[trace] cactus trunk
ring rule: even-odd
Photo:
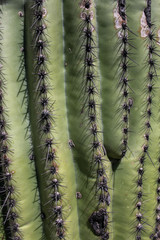
[[[160,25],[159,16],[160,6],[158,2],[149,0],[144,1],[119,0],[113,1],[83,0],[79,1],[61,0],[5,0],[0,2],[0,204],[1,214],[0,223],[1,229],[0,238],[4,240],[37,240],[41,239],[50,240],[56,239],[75,240],[135,240],[160,239],[160,151],[159,110],[160,42]]]

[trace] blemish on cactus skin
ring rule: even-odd
[[[141,24],[141,36],[142,38],[146,38],[148,36],[149,32],[150,32],[149,27],[147,23],[146,16],[144,12],[142,13],[141,22],[140,20]]]
[[[68,144],[70,148],[70,149],[75,148],[75,146],[74,142],[70,139],[68,142]]]
[[[123,20],[126,21],[126,1],[124,0],[118,0],[118,7],[119,13]]]
[[[92,1],[90,0],[82,0],[80,4],[80,8],[82,8],[86,10],[89,10],[92,6]]]
[[[103,236],[105,234],[106,228],[108,224],[108,215],[106,209],[102,208],[97,211],[93,212],[91,216],[90,216],[88,221],[89,221],[91,228],[95,235],[99,236]]]
[[[160,45],[160,29],[158,29],[157,36],[158,34],[158,39],[157,44]]]
[[[117,2],[116,9],[115,7],[113,11],[114,19],[115,27],[118,31],[119,28],[119,31],[122,27],[122,23],[126,23],[127,20],[123,18],[125,17],[121,18],[123,17],[121,16],[119,10],[119,6]]]
[[[47,12],[46,8],[44,8],[42,9],[43,15],[42,14],[43,18],[46,17],[47,13]]]
[[[76,197],[77,199],[81,199],[82,198],[82,194],[80,192],[76,192]]]
[[[152,27],[151,20],[151,0],[147,0],[147,7],[145,8],[143,14],[142,12],[141,23],[141,37],[145,38],[146,37],[147,37],[150,31],[151,25]]]
[[[144,12],[145,14],[148,27],[151,28],[152,24],[151,23],[151,0],[147,0],[147,6],[144,10]]]
[[[19,17],[24,17],[24,13],[21,11],[18,12]]]
[[[46,217],[44,213],[42,212],[41,212],[40,216],[43,222],[45,220],[46,218]]]

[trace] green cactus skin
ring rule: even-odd
[[[47,33],[40,39],[45,41],[53,59],[48,59],[45,68],[46,72],[51,73],[51,77],[47,81],[48,86],[53,92],[48,91],[47,96],[50,102],[50,105],[55,108],[52,112],[54,121],[53,122],[54,125],[51,134],[53,134],[53,143],[56,154],[56,161],[46,162],[46,152],[44,152],[44,148],[40,149],[39,146],[44,146],[46,141],[45,136],[41,137],[42,133],[38,126],[39,116],[39,112],[35,109],[39,108],[36,94],[37,82],[34,81],[37,80],[36,76],[31,73],[35,71],[35,63],[30,61],[30,56],[26,53],[26,68],[29,69],[27,79],[29,102],[29,110],[30,108],[29,116],[31,123],[31,129],[35,132],[35,136],[32,136],[33,148],[37,173],[38,186],[40,193],[40,203],[42,211],[45,215],[45,219],[43,221],[44,237],[50,239],[57,238],[60,233],[63,233],[67,240],[70,236],[78,238],[78,230],[74,231],[78,228],[76,209],[71,212],[76,203],[75,185],[76,181],[73,181],[74,169],[71,152],[68,143],[69,139],[68,134],[68,129],[66,116],[65,97],[64,74],[63,67],[64,69],[63,50],[63,39],[62,16],[62,4],[55,1],[48,1],[45,6],[47,11],[47,15],[43,22],[47,27]],[[32,11],[33,2],[25,5],[25,28],[26,38],[30,39],[25,44],[25,50],[35,44],[33,40],[33,31],[30,31],[32,25],[35,20],[34,9]],[[49,185],[52,179],[58,179],[60,182],[60,187],[61,200],[54,204],[52,203],[51,194],[55,194],[51,190],[51,185]],[[61,218],[61,216],[55,217],[54,210],[55,206],[62,206],[62,213],[65,218],[64,222],[66,230],[61,228],[56,227],[56,220]],[[56,10],[58,10],[59,18],[56,22],[53,17],[55,13],[50,5],[57,5]],[[57,168],[57,172],[55,175],[51,176],[49,168],[53,167]],[[54,38],[54,43],[56,47],[56,53],[54,46],[50,46],[49,41],[50,37]],[[67,227],[72,220],[75,228]],[[54,22],[54,26],[48,27],[47,22],[51,22]],[[30,51],[35,54],[34,46]],[[32,59],[37,59],[36,55],[33,55]],[[56,87],[57,90],[54,94],[54,89]],[[56,63],[53,67],[52,61]],[[72,181],[72,188],[69,187]],[[47,138],[50,138],[48,133]],[[62,56],[60,59],[58,55]],[[36,110],[37,115],[34,114]],[[55,234],[55,227],[57,232]],[[56,33],[56,37],[53,35]],[[61,134],[57,134],[61,131]],[[47,193],[44,195],[44,191]]]
[[[1,26],[3,30],[3,37],[1,40],[2,48],[1,55],[4,60],[2,70],[5,77],[6,90],[3,92],[4,96],[4,111],[7,110],[6,118],[6,122],[9,122],[9,128],[7,128],[8,137],[10,142],[9,148],[13,153],[8,155],[11,159],[11,164],[8,169],[14,173],[12,178],[9,184],[13,185],[14,189],[13,194],[9,195],[8,200],[5,205],[7,204],[5,214],[3,211],[3,222],[6,220],[7,214],[10,218],[10,213],[16,210],[18,216],[18,225],[19,223],[18,232],[14,231],[14,226],[17,222],[17,220],[13,221],[9,220],[8,226],[5,230],[6,239],[17,239],[13,237],[23,236],[24,239],[39,239],[41,236],[41,230],[34,231],[40,224],[40,218],[34,219],[39,213],[39,206],[37,203],[33,203],[35,195],[35,182],[31,179],[35,172],[29,163],[28,152],[30,148],[30,142],[25,140],[25,129],[28,123],[23,122],[25,107],[26,106],[21,104],[23,95],[17,98],[18,90],[21,84],[17,82],[17,77],[19,73],[19,57],[20,53],[21,31],[21,20],[18,14],[18,12],[23,10],[23,5],[21,1],[17,1],[17,3],[8,3],[2,7]],[[16,201],[15,207],[11,208],[9,204],[10,198]],[[28,210],[32,209],[32,211]]]
[[[135,168],[137,165],[136,155],[138,158],[143,144],[142,139],[142,133],[141,128],[142,124],[142,120],[140,108],[144,107],[144,96],[140,97],[142,92],[144,92],[144,85],[141,79],[146,79],[147,74],[144,70],[144,63],[147,55],[146,50],[145,40],[139,37],[140,18],[145,7],[146,7],[146,3],[141,1],[136,4],[129,2],[127,9],[127,16],[129,16],[128,24],[130,29],[139,36],[135,37],[131,36],[133,39],[133,44],[136,48],[136,55],[133,50],[134,60],[139,64],[129,71],[129,78],[132,79],[130,85],[134,92],[133,96],[134,102],[133,113],[131,110],[129,141],[129,148],[131,149],[132,153],[128,150],[127,156],[120,162],[116,160],[120,158],[118,153],[114,152],[117,148],[118,144],[116,144],[119,138],[120,134],[117,129],[115,139],[113,134],[108,134],[110,130],[114,133],[114,129],[109,126],[116,126],[116,125],[113,119],[118,120],[114,117],[110,118],[111,114],[115,114],[115,110],[111,111],[105,111],[107,107],[112,106],[116,98],[116,93],[110,92],[114,89],[116,89],[113,77],[108,76],[116,72],[113,67],[113,63],[115,58],[114,51],[115,43],[114,41],[116,32],[113,28],[113,10],[115,6],[114,4],[105,4],[105,0],[97,3],[98,23],[99,35],[104,37],[99,37],[100,41],[100,62],[104,65],[100,65],[102,76],[102,89],[103,103],[102,107],[104,130],[106,126],[105,134],[104,132],[105,145],[110,158],[113,162],[114,178],[113,213],[114,239],[123,239],[134,238],[135,234],[135,225],[133,224],[135,215],[132,211],[135,205],[135,199],[134,195],[136,190],[136,183],[134,179],[136,175]],[[155,185],[151,185],[155,182],[151,174],[154,168],[151,162],[147,159],[146,163],[146,168],[151,170],[146,172],[148,182],[144,181],[145,188],[144,192],[146,193],[145,200],[145,211],[150,212],[150,216],[148,212],[147,222],[152,226],[153,222],[153,206],[155,206],[155,197],[149,194],[147,195],[151,188],[155,189]],[[158,143],[153,148],[153,139],[155,139],[155,144],[158,140],[155,134],[154,129],[151,133],[151,146],[152,150],[150,150],[152,160],[157,159],[156,152],[158,148]],[[145,226],[147,229],[146,239],[148,239],[149,234],[152,230],[152,227]],[[105,58],[109,69],[105,68],[105,62]],[[154,105],[157,100],[154,93]],[[130,182],[130,187],[126,186],[126,182]],[[158,128],[154,121],[153,128]],[[107,32],[103,31],[105,26],[107,26]],[[154,120],[158,113],[153,113],[154,117]],[[150,201],[146,200],[148,196],[150,196]],[[128,225],[128,214],[130,218]],[[122,233],[129,233],[126,236]],[[107,105],[107,101],[112,102]],[[111,55],[105,55],[106,52]],[[155,13],[151,15],[155,17]],[[156,111],[154,107],[152,111]],[[105,11],[109,14],[104,14]],[[105,44],[107,40],[108,44]],[[112,146],[113,148],[111,153]]]
[[[144,137],[144,143],[142,146],[142,151],[139,158],[139,165],[137,170],[138,174],[137,183],[137,192],[136,209],[137,207],[136,214],[136,236],[137,238],[141,238],[144,231],[146,222],[144,219],[143,207],[144,201],[143,184],[144,180],[143,176],[145,173],[145,162],[150,160],[153,164],[153,162],[150,156],[150,153],[148,153],[148,150],[150,146],[150,140],[149,142],[152,127],[151,127],[152,105],[153,98],[153,94],[152,87],[154,91],[154,84],[156,79],[157,81],[157,68],[155,60],[156,53],[155,52],[156,48],[155,43],[156,45],[155,34],[153,28],[153,26],[151,20],[151,2],[147,0],[147,6],[144,10],[144,15],[145,13],[147,23],[148,31],[146,38],[147,38],[147,48],[146,46],[148,52],[147,55],[147,59],[146,63],[147,67],[147,86],[145,86],[146,91],[144,89],[146,100],[146,104],[143,116],[144,118],[144,131],[143,129]]]
[[[82,199],[78,200],[80,223],[82,223],[80,230],[80,235],[82,239],[88,236],[88,238],[97,239],[86,225],[85,225],[89,218],[93,212],[98,210],[97,205],[98,198],[94,185],[96,184],[96,180],[95,176],[96,172],[96,166],[91,168],[93,165],[92,160],[89,154],[91,151],[91,133],[86,140],[85,132],[90,130],[90,125],[88,124],[88,120],[83,115],[88,116],[85,112],[80,115],[81,110],[84,103],[80,97],[84,95],[85,83],[83,78],[84,64],[84,57],[85,53],[80,48],[83,40],[83,45],[85,45],[85,39],[78,27],[84,25],[83,19],[80,18],[82,10],[79,6],[71,2],[69,4],[64,1],[64,17],[65,39],[66,46],[65,44],[66,61],[67,65],[66,70],[66,78],[67,92],[68,94],[71,90],[72,94],[67,95],[67,100],[69,124],[71,137],[75,143],[74,156],[75,164],[78,178],[77,179],[77,189],[82,195]],[[104,161],[106,173],[109,177],[110,173],[110,167],[108,162]],[[97,107],[97,115],[99,120],[98,125],[100,129],[102,129],[100,119],[101,113]],[[94,83],[97,84],[97,89],[99,89],[100,83],[98,80],[99,78],[97,70],[95,70],[97,78]],[[96,98],[97,103],[99,104],[101,100],[98,95]],[[92,25],[96,28],[96,22],[94,21]],[[109,224],[109,232],[111,232],[111,224]],[[74,61],[74,66],[68,64]],[[96,16],[95,9],[94,11],[94,20]],[[96,45],[97,41],[95,36],[94,40]],[[70,33],[70,31],[74,31],[74,35]],[[86,130],[86,124],[89,129],[89,130]],[[90,169],[95,171],[95,173],[90,171]],[[95,68],[97,69],[97,61]],[[93,38],[95,33],[93,31]],[[85,183],[85,190],[83,187]],[[74,115],[75,117],[69,118]],[[81,151],[77,151],[78,148]],[[111,181],[109,187],[111,187]],[[79,17],[77,20],[77,15]],[[108,220],[111,221],[111,218]],[[74,128],[72,127],[74,124]]]
[[[86,0],[77,1],[69,0],[18,0],[14,1],[8,0],[0,3],[0,35],[0,74],[2,98],[0,106],[4,108],[4,114],[0,114],[0,120],[4,116],[7,128],[1,127],[0,136],[0,203],[1,207],[0,230],[0,238],[4,240],[37,240],[41,239],[48,240],[58,239],[73,240],[154,240],[159,238],[160,196],[159,169],[160,165],[159,100],[160,53],[159,38],[160,23],[159,19],[160,5],[158,1],[140,0],[110,1]],[[133,105],[130,111],[123,109],[124,103],[128,103],[129,99],[133,99]],[[10,217],[11,210],[15,210],[19,217],[14,220]],[[46,135],[43,130],[49,120],[51,128]],[[9,155],[5,154],[2,147],[7,143],[9,147]],[[4,159],[7,155],[12,162],[8,166],[4,165]],[[6,172],[12,173],[13,177],[8,182],[6,178]],[[122,76],[128,79],[128,84],[120,84]],[[110,203],[99,201],[102,193]],[[16,206],[11,209],[10,198],[15,200]],[[45,71],[45,78],[39,77],[40,69]],[[55,215],[56,206],[62,207],[62,211]],[[97,118],[93,121],[89,121],[88,117],[92,114]],[[122,40],[120,33],[127,36],[127,42]],[[14,192],[10,194],[9,187],[11,183],[14,188]],[[50,118],[44,117],[44,110],[49,112]],[[89,81],[88,73],[93,73],[94,78]],[[59,193],[60,199],[54,200],[55,193]],[[45,26],[42,30],[43,34],[36,30],[41,26]],[[49,152],[54,153],[50,161],[48,160]],[[122,30],[122,22],[127,24],[126,29]],[[147,120],[152,128],[145,128]],[[4,131],[7,132],[8,140],[4,139]],[[137,202],[141,202],[141,208],[136,208]],[[99,163],[95,162],[96,156],[100,156]],[[122,119],[127,114],[128,122]],[[127,71],[123,68],[127,62]],[[98,142],[98,146],[94,147],[94,142]],[[139,161],[144,155],[145,161]],[[143,197],[137,197],[142,191]],[[153,31],[153,38],[148,34]],[[127,90],[127,97],[122,97]],[[44,102],[44,98],[48,99],[45,106]],[[153,72],[153,78],[148,75]],[[91,101],[96,106],[92,108]],[[127,49],[127,56],[123,52]],[[100,177],[98,173],[103,169]],[[49,139],[53,141],[46,144]],[[123,129],[128,129],[126,134]],[[144,144],[148,147],[145,151]],[[151,18],[149,9],[151,6]],[[87,21],[88,16],[92,17]]]

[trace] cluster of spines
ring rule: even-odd
[[[156,55],[157,55],[155,46],[156,42],[155,37],[153,31],[153,26],[151,22],[151,1],[149,0],[147,2],[147,6],[144,11],[146,17],[146,21],[148,26],[147,45],[148,53],[147,66],[148,70],[147,79],[147,83],[145,87],[145,97],[146,95],[145,104],[146,102],[145,111],[143,115],[143,116],[145,120],[143,130],[144,128],[144,143],[142,147],[142,151],[139,160],[139,166],[137,170],[138,174],[137,185],[138,189],[137,194],[136,210],[137,208],[136,219],[137,224],[136,227],[136,239],[141,240],[142,238],[142,234],[145,230],[144,225],[146,222],[142,213],[143,195],[144,195],[143,190],[143,182],[144,168],[144,164],[147,156],[152,163],[153,164],[152,160],[148,152],[149,148],[149,141],[151,129],[152,104],[153,96],[154,82],[157,78],[156,65]]]
[[[105,208],[110,205],[110,196],[109,192],[108,181],[105,170],[104,165],[104,155],[106,155],[106,152],[101,140],[101,133],[102,133],[97,124],[98,113],[97,109],[99,105],[96,100],[99,93],[97,82],[97,78],[95,69],[96,63],[96,42],[94,39],[94,32],[95,28],[93,24],[93,14],[92,7],[93,3],[92,0],[82,0],[80,4],[80,8],[82,9],[81,14],[81,18],[82,20],[80,30],[80,37],[82,40],[80,51],[82,52],[83,66],[82,70],[83,74],[82,91],[81,90],[82,96],[82,108],[81,113],[84,113],[85,123],[86,121],[87,130],[89,133],[91,144],[90,142],[91,157],[92,161],[91,166],[95,169],[96,167],[96,174],[97,178],[96,185],[96,195],[98,198],[98,206],[102,206]],[[107,221],[106,232],[101,235],[102,239],[109,239],[109,235],[108,226],[109,222]],[[107,218],[108,220],[108,212],[106,211]]]
[[[121,27],[119,31],[118,30],[118,34],[120,45],[119,47],[118,45],[118,50],[120,53],[120,60],[118,69],[119,75],[119,83],[118,81],[119,90],[121,97],[121,106],[119,110],[122,115],[122,134],[123,134],[121,146],[121,157],[124,157],[126,153],[128,145],[129,124],[129,116],[131,108],[133,104],[133,101],[131,97],[130,99],[130,89],[129,84],[128,73],[129,61],[131,60],[129,51],[129,47],[132,46],[129,42],[129,37],[128,35],[129,29],[127,25],[126,4],[125,0],[118,0],[118,9],[119,15],[121,19],[118,21],[121,23]]]
[[[38,118],[38,127],[40,131],[41,136],[44,142],[43,146],[45,154],[45,158],[43,159],[45,168],[43,173],[41,173],[48,185],[47,189],[51,189],[50,193],[48,197],[49,201],[44,206],[50,204],[51,212],[51,216],[45,216],[45,214],[41,213],[42,220],[46,220],[44,219],[47,218],[51,219],[52,227],[49,229],[56,228],[56,235],[58,239],[65,239],[65,223],[62,216],[62,211],[60,187],[62,186],[58,174],[58,168],[56,162],[56,151],[54,147],[55,141],[52,134],[53,128],[54,119],[53,112],[53,105],[50,101],[48,96],[48,92],[50,88],[49,83],[49,74],[46,63],[47,61],[47,56],[48,42],[46,37],[47,33],[46,32],[47,26],[44,19],[46,12],[44,5],[44,0],[34,0],[32,5],[33,17],[32,29],[33,31],[33,47],[35,56],[34,73],[36,84],[35,90],[38,101],[38,113],[40,113]],[[34,152],[30,158],[34,161]]]
[[[22,240],[23,238],[19,227],[20,227],[18,222],[19,216],[17,197],[18,197],[17,191],[15,187],[13,176],[14,172],[11,168],[11,160],[12,152],[10,148],[10,142],[9,138],[10,138],[7,132],[7,129],[9,126],[6,119],[7,113],[6,109],[5,108],[5,78],[3,72],[3,67],[4,61],[2,57],[0,57],[0,198],[2,218],[5,235],[6,239],[11,240]],[[2,31],[0,28],[0,39],[2,39]],[[0,55],[1,53],[2,43],[0,43],[1,46],[0,51]],[[0,14],[1,16],[2,12],[0,9]]]

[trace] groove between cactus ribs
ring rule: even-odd
[[[96,38],[95,34],[96,30],[93,24],[93,20],[94,16],[93,9],[94,1],[90,0],[82,0],[80,4],[81,12],[80,16],[81,20],[80,28],[79,29],[80,33],[81,45],[80,49],[82,62],[82,84],[81,94],[82,104],[81,113],[83,117],[83,124],[85,121],[85,127],[89,136],[91,165],[90,168],[92,172],[96,173],[96,182],[95,184],[96,188],[95,192],[97,200],[98,211],[93,212],[89,219],[90,226],[95,235],[99,236],[103,239],[109,239],[109,212],[107,212],[107,208],[110,204],[110,197],[108,183],[108,179],[105,171],[104,164],[105,159],[106,151],[103,145],[102,138],[102,132],[98,125],[98,111],[99,105],[97,102],[97,98],[99,93],[98,84],[97,85],[98,78],[97,73],[95,69],[97,60],[97,47],[95,38]],[[97,222],[97,225],[94,223]]]
[[[34,0],[31,6],[27,5],[28,12],[31,12],[32,20],[30,27],[32,31],[31,41],[33,54],[33,70],[34,76],[30,84],[28,77],[27,84],[30,105],[34,101],[34,108],[33,113],[29,112],[30,124],[31,131],[36,131],[39,145],[37,146],[36,140],[32,137],[33,146],[31,150],[30,160],[35,161],[37,182],[40,182],[37,187],[38,188],[40,197],[41,213],[43,232],[42,240],[48,236],[51,240],[55,235],[57,239],[66,239],[66,234],[65,221],[63,220],[63,216],[62,195],[61,190],[63,186],[62,184],[62,180],[58,172],[57,156],[55,147],[56,143],[53,135],[54,129],[54,102],[51,102],[48,93],[51,89],[49,84],[50,80],[49,72],[47,67],[49,46],[47,34],[47,24],[45,19],[47,11],[43,0]],[[42,155],[37,152],[41,151]],[[35,113],[35,117],[31,115]],[[24,54],[26,51],[24,47]],[[27,56],[25,58],[27,62]],[[36,123],[32,123],[36,120]]]

